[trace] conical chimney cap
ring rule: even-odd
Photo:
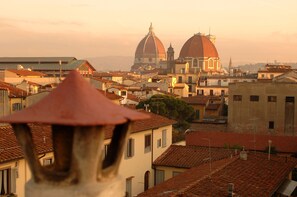
[[[25,109],[8,116],[2,117],[0,118],[0,122],[13,123],[34,123],[53,124],[77,126],[111,125],[124,123],[129,120],[133,121],[143,119],[149,118],[149,116],[145,114],[114,104],[92,86],[76,71],[72,71],[62,83],[47,96],[45,97],[37,103]]]

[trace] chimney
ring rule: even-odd
[[[234,189],[234,184],[232,183],[228,183],[228,197],[233,197],[234,195],[234,191],[233,193]]]
[[[0,117],[0,122],[6,122],[11,124],[17,139],[22,149],[31,172],[31,179],[25,185],[25,197],[50,197],[54,196],[73,197],[94,197],[117,196],[123,196],[124,192],[124,188],[118,173],[120,163],[130,131],[130,127],[133,121],[148,118],[147,115],[116,105],[99,92],[92,86],[76,71],[72,71],[59,85],[55,90],[34,105],[5,117]],[[31,129],[28,123],[38,123],[51,125],[53,146],[54,162],[50,167],[41,166],[33,141]],[[101,159],[104,146],[105,125],[115,125],[113,135],[111,138],[110,147],[104,160]],[[86,104],[82,108],[81,104]]]
[[[244,149],[244,146],[243,149],[240,153],[240,159],[243,160],[247,160],[247,153]]]

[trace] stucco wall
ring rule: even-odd
[[[297,109],[297,105],[293,106],[294,126],[294,133],[285,133],[285,117],[286,113],[285,109],[286,97],[295,97],[295,104],[297,100],[297,84],[291,83],[259,83],[238,83],[229,85],[229,98],[228,119],[229,129],[239,132],[244,132],[248,131],[253,132],[260,132],[284,135],[296,135],[297,121],[297,117],[296,113]],[[259,96],[259,101],[250,101],[250,95],[255,95]],[[242,95],[242,101],[234,101],[234,95]],[[268,102],[268,96],[276,96],[276,102]],[[269,124],[269,120],[274,122],[274,129],[272,130],[268,128]]]

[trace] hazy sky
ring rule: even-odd
[[[153,22],[154,32],[163,43],[166,50],[171,42],[177,57],[183,44],[195,33],[199,32],[206,33],[211,29],[211,33],[217,36],[216,45],[223,64],[227,64],[231,56],[234,63],[259,62],[271,62],[275,60],[282,62],[297,62],[297,0],[214,0],[210,1],[194,0],[152,0],[148,1],[130,0],[119,1],[85,0],[28,0],[24,1],[10,0],[2,2],[0,16],[0,56],[74,56],[79,58],[114,55],[119,56],[133,56],[138,43],[148,32],[149,24]]]

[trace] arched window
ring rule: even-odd
[[[148,190],[149,186],[149,179],[150,171],[146,171],[144,175],[144,191]]]

